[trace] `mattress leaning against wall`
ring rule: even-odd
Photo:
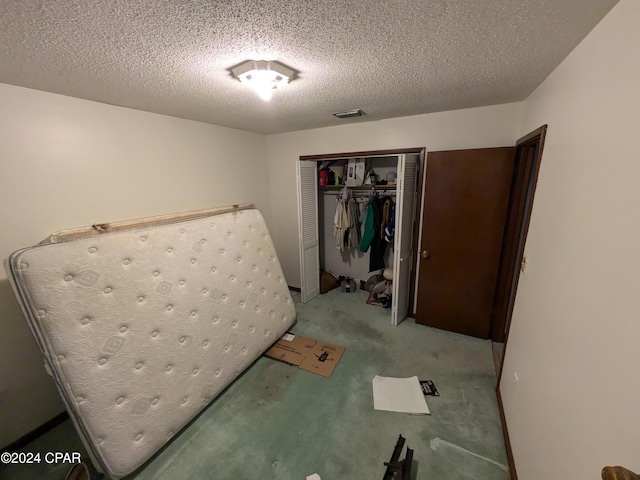
[[[177,433],[295,322],[295,309],[264,219],[257,209],[248,208],[195,219],[76,238],[72,240],[38,245],[15,252],[5,263],[13,288],[44,357],[46,368],[53,377],[73,421],[97,469],[117,479],[135,471]]]

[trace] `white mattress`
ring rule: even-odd
[[[172,224],[112,233],[28,248],[12,254],[6,265],[14,289],[32,331],[44,355],[46,367],[53,376],[73,420],[97,468],[115,479],[126,476],[141,466],[287,330],[295,320],[294,306],[263,217],[258,210],[250,209]]]

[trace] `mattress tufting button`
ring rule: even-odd
[[[197,260],[193,258],[192,258],[190,262],[192,263],[190,264],[196,264]]]
[[[168,364],[165,369],[167,373],[168,372],[172,371],[173,367],[173,365],[169,364]]]
[[[108,360],[107,359],[106,357],[101,357],[103,358],[100,358],[98,362],[101,366],[106,364]]]
[[[227,295],[225,294],[224,294],[220,297],[224,300],[228,299],[227,298]]]
[[[244,301],[240,301],[239,304],[241,307],[244,307],[245,303]]]
[[[79,403],[83,402],[85,399],[85,397],[81,396],[79,396],[76,398]]]
[[[200,371],[199,370],[198,368],[194,368],[192,371],[192,375],[198,375],[196,374]]]
[[[143,296],[138,296],[137,299],[138,303],[142,303],[145,299],[145,297]]]
[[[107,287],[104,289],[104,293],[106,294],[110,294],[113,290],[111,287]]]
[[[84,325],[86,325],[90,323],[90,318],[88,317],[83,317],[81,320],[81,324]]]
[[[248,246],[248,242],[247,241],[243,241],[243,246],[246,246],[244,247]]]
[[[253,333],[255,329],[254,325],[253,327],[252,325],[249,329],[250,332]]]
[[[193,317],[197,316],[197,311],[193,310],[192,312],[191,310],[191,316]]]
[[[102,444],[104,442],[104,438],[102,437],[98,437],[97,436],[96,441],[98,444]]]
[[[121,396],[116,399],[116,404],[120,405],[121,404],[124,402],[124,398],[125,397]]]
[[[172,311],[173,309],[173,305],[170,304],[166,306],[166,311]]]
[[[267,336],[269,335],[269,331],[267,328],[264,332],[264,335]]]
[[[220,369],[216,369],[215,374],[216,377],[219,377],[221,373],[221,370]]]
[[[151,334],[152,337],[155,338],[158,336],[158,331],[156,330],[154,330]]]
[[[65,274],[64,281],[66,282],[70,282],[74,279],[73,275],[69,274],[67,274],[66,276]]]
[[[252,265],[252,270],[255,270],[253,271],[257,270],[257,266],[256,265]]]
[[[228,231],[227,234],[228,237],[231,237],[232,236],[232,232],[230,231]]]
[[[185,234],[185,229],[181,229],[179,230],[180,234]]]
[[[89,253],[93,253],[92,254],[97,252],[98,248],[94,246],[88,249]]]
[[[137,441],[140,441],[143,437],[143,433],[139,433],[135,436],[135,440]]]
[[[132,261],[128,258],[125,258],[123,261],[123,263],[125,266],[130,264],[131,262]]]
[[[143,363],[142,362],[138,362],[135,366],[136,369],[138,370],[142,368],[143,367]]]
[[[188,402],[188,398],[189,397],[186,396],[182,397],[181,402],[182,404],[186,404]]]
[[[223,248],[222,247],[219,251],[220,254],[224,254],[225,253],[225,249]]]
[[[140,237],[140,241],[142,242],[146,242],[147,240],[147,236],[144,236],[144,235]]]
[[[154,397],[154,398],[151,403],[153,404],[151,405],[157,405],[159,402],[159,397]]]
[[[166,250],[168,254],[171,254],[173,252],[173,248],[169,247],[170,248],[166,248],[168,249]]]
[[[205,288],[202,289],[202,294],[207,294],[208,292],[209,291]]]
[[[207,347],[209,344],[208,340],[204,340],[206,341],[203,341],[203,347]]]
[[[230,347],[228,346],[230,345],[225,345],[224,347],[224,351],[228,351]]]
[[[184,284],[185,286],[185,280],[182,279],[179,281],[179,285],[183,286]]]
[[[236,327],[238,322],[234,320],[231,325],[232,325],[233,329],[234,328]]]
[[[156,271],[153,272],[153,276],[155,277],[159,276],[160,272],[156,270]]]
[[[230,275],[229,279],[232,281],[236,280],[235,279],[235,276],[234,275]]]
[[[212,322],[215,323],[213,324],[218,323],[219,319],[219,317],[215,316],[212,318]]]
[[[121,333],[125,333],[128,329],[129,328],[125,325],[121,325],[123,326],[120,326],[119,330]]]
[[[59,356],[58,354],[58,359],[60,362],[65,360],[66,356],[65,358],[65,355],[60,354]]]
[[[244,354],[248,353],[247,352],[247,348],[245,347],[243,347],[242,352]]]

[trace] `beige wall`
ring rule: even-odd
[[[0,84],[0,257],[5,260],[12,251],[39,242],[53,231],[104,222],[253,201],[269,221],[270,213],[264,136],[245,132]],[[44,372],[40,355],[12,294],[4,271],[0,268],[0,413],[0,448],[53,417],[63,409],[51,379]]]
[[[295,165],[301,155],[393,149],[415,147],[425,147],[429,151],[514,145],[519,135],[518,125],[521,114],[522,103],[495,106],[414,116],[372,122],[354,123],[349,125],[267,136],[267,145],[271,200],[273,216],[270,229],[288,284],[300,288],[300,266],[298,250],[296,174]]]
[[[523,133],[547,122],[549,127],[526,249],[529,261],[526,273],[521,276],[500,388],[520,480],[559,479],[599,479],[602,466],[621,464],[640,472],[640,372],[640,163],[638,143],[640,136],[640,1],[622,0],[525,103]],[[513,371],[520,377],[517,385],[513,385]]]

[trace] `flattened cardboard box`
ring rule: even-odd
[[[267,351],[263,354],[268,357],[328,378],[339,363],[341,357],[345,350],[345,347],[338,346],[308,338],[287,333]]]

